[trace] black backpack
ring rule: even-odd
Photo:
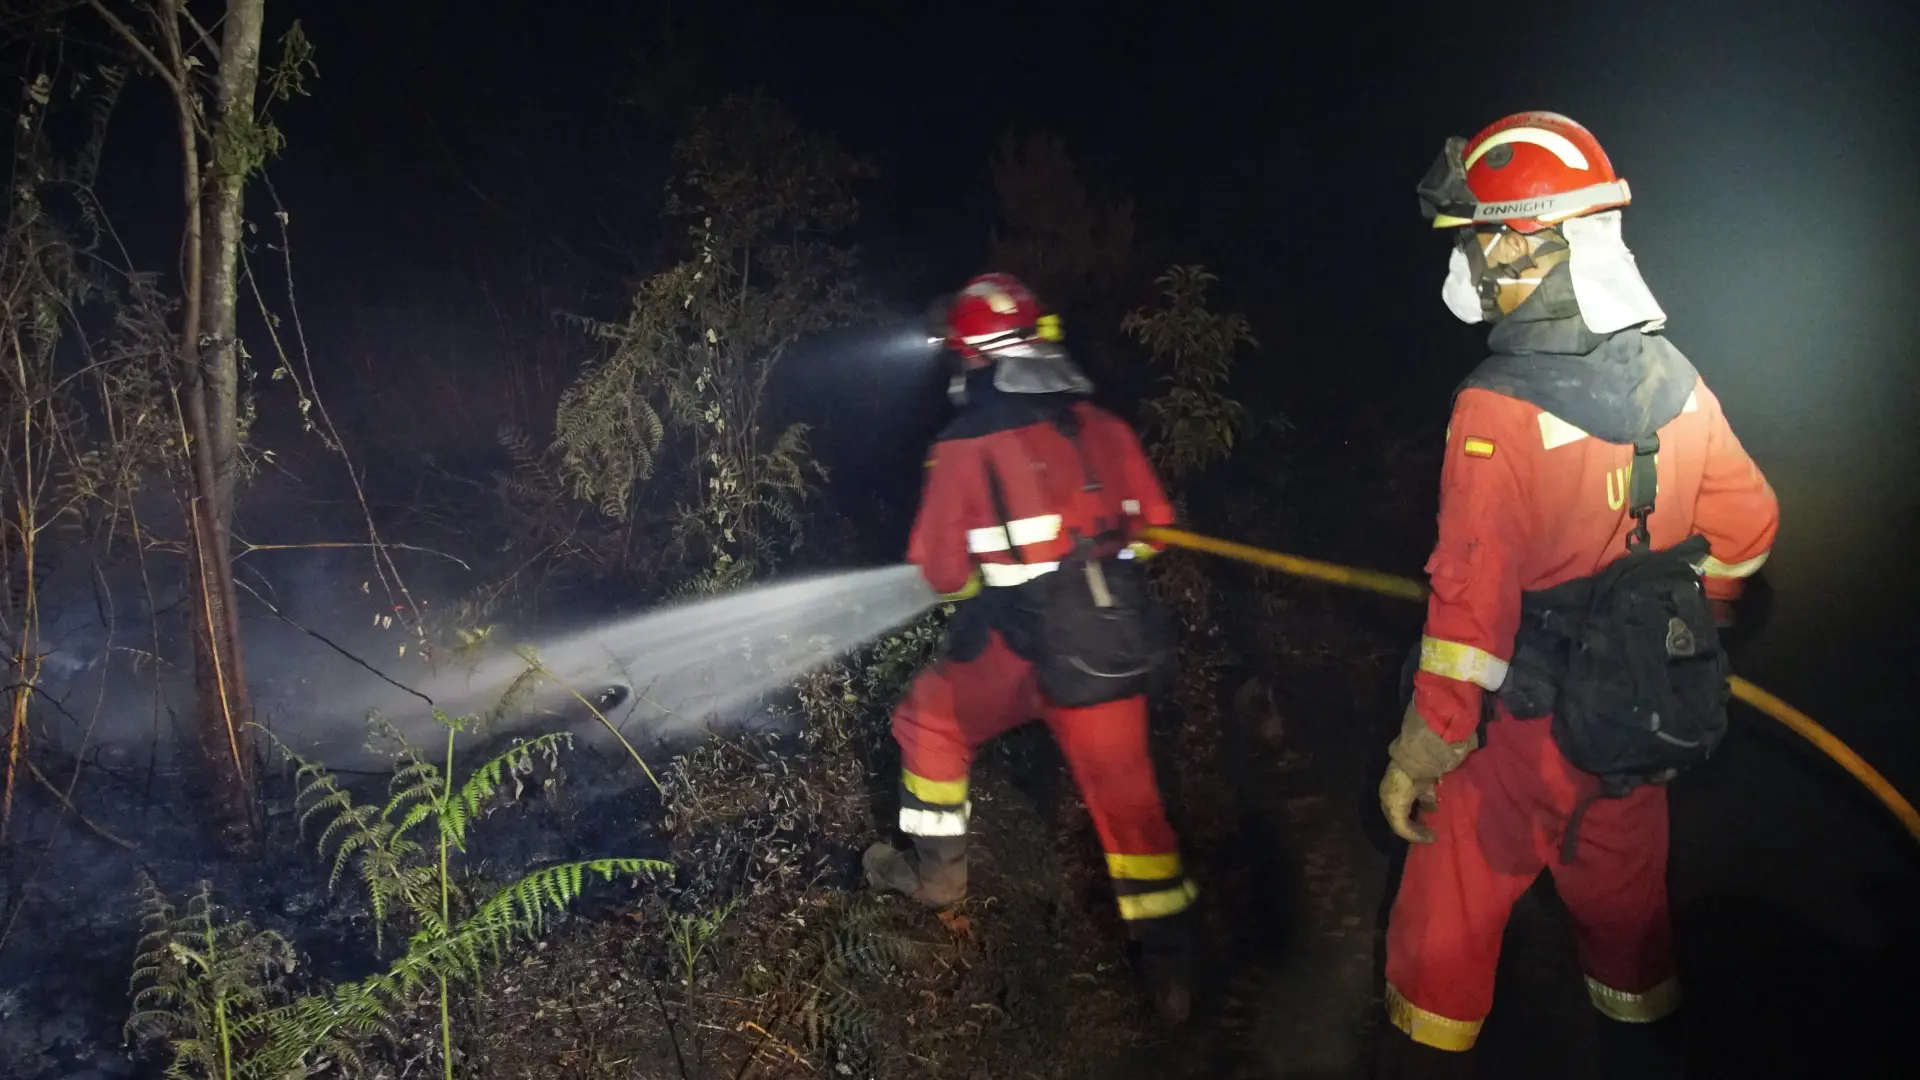
[[[1154,598],[1142,563],[1123,554],[1124,543],[1117,522],[1112,530],[1097,536],[1076,535],[1074,548],[1055,569],[1019,586],[986,592],[1007,594],[1005,598],[985,597],[1001,606],[996,620],[1012,651],[1033,663],[1041,690],[1050,701],[1062,707],[1084,707],[1164,692],[1170,679],[1174,629],[1164,608]],[[1080,444],[1077,417],[1065,410],[1053,421],[1079,455],[1086,490],[1098,490],[1102,483]],[[999,477],[990,460],[986,465],[988,490],[995,513],[1004,527],[1009,517]],[[1019,564],[1027,561],[1020,545],[1010,543],[1010,552]]]
[[[1059,569],[1021,588],[1036,605],[1041,642],[1035,670],[1047,699],[1063,707],[1083,707],[1165,692],[1171,654],[1171,626],[1163,608],[1153,599],[1143,565],[1138,560],[1096,555],[1093,543],[1083,540],[1074,554],[1062,560]]]
[[[1619,797],[1644,784],[1667,782],[1684,769],[1707,760],[1726,734],[1729,666],[1696,565],[1708,555],[1708,542],[1699,534],[1664,550],[1651,550],[1646,521],[1655,503],[1657,435],[1635,440],[1628,508],[1636,523],[1627,540],[1628,554],[1596,574],[1523,596],[1521,623],[1508,676],[1499,693],[1502,702],[1515,717],[1536,717],[1552,712],[1552,736],[1569,763],[1602,779],[1601,796]],[[1570,860],[1579,810],[1568,828],[1565,861]]]

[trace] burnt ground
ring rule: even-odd
[[[1367,1036],[1378,1019],[1379,938],[1399,847],[1380,825],[1372,794],[1408,628],[1405,615],[1302,586],[1265,582],[1265,631],[1221,677],[1222,713],[1203,731],[1161,718],[1162,780],[1202,895],[1201,977],[1194,1021],[1178,1032],[1160,1029],[1137,992],[1091,830],[1044,732],[1030,727],[988,748],[977,763],[973,895],[945,914],[868,894],[858,881],[857,853],[891,815],[893,771],[880,676],[835,671],[810,682],[799,703],[810,719],[802,738],[755,736],[714,742],[678,757],[663,801],[627,783],[619,764],[576,751],[553,794],[532,793],[479,825],[473,874],[498,879],[553,861],[616,853],[664,857],[674,875],[592,891],[537,944],[513,949],[455,1009],[463,1076],[490,1078],[1107,1077],[1361,1077]],[[1690,1076],[1871,1075],[1901,1047],[1912,995],[1902,980],[1920,959],[1911,918],[1920,870],[1841,779],[1812,769],[1798,748],[1749,722],[1723,759],[1676,789],[1674,900],[1694,1032]],[[179,895],[204,876],[227,907],[294,940],[305,960],[294,982],[355,977],[376,965],[363,906],[348,888],[332,893],[287,810],[284,785],[271,791],[269,855],[256,864],[218,864],[198,852],[195,825],[162,788],[143,790],[139,763],[99,761],[85,774],[76,799],[92,826],[29,797],[15,836],[42,836],[60,818],[50,858],[23,843],[12,848],[0,1004],[0,1075],[25,1079],[158,1075],[121,1046],[139,869]],[[1592,1077],[1594,1034],[1561,912],[1545,880],[1516,909],[1481,1058],[1482,1076]],[[1751,784],[1825,799],[1769,840],[1781,861],[1765,869],[1731,855],[1752,839],[1741,801]],[[365,1076],[438,1075],[430,1009],[418,1008],[369,1048]],[[1806,847],[1874,874],[1794,884]],[[1810,917],[1801,898],[1831,892],[1831,917]],[[139,843],[138,854],[108,843],[92,825]]]

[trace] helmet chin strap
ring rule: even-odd
[[[1522,277],[1526,271],[1538,268],[1538,258],[1569,250],[1569,245],[1556,231],[1537,245],[1530,239],[1523,244],[1521,253],[1517,258],[1498,264],[1489,264],[1486,256],[1511,230],[1503,227],[1490,234],[1484,247],[1479,242],[1480,233],[1473,231],[1464,231],[1461,246],[1466,253],[1480,299],[1483,318],[1491,323],[1503,315],[1498,306],[1498,293],[1501,288],[1516,285],[1538,285],[1538,279]]]

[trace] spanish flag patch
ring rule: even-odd
[[[1495,452],[1495,445],[1492,440],[1484,438],[1471,436],[1464,439],[1462,450],[1468,456],[1483,458],[1491,458]]]

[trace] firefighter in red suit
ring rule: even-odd
[[[1020,281],[1002,273],[970,280],[944,315],[943,341],[962,361],[949,392],[961,411],[932,447],[907,555],[937,592],[961,599],[950,622],[945,655],[917,678],[891,721],[902,756],[900,828],[912,845],[874,844],[863,859],[870,882],[939,907],[955,903],[967,892],[968,768],[977,746],[1032,719],[1043,720],[1061,748],[1103,844],[1119,910],[1136,941],[1155,1007],[1176,1023],[1188,1011],[1190,947],[1185,915],[1197,892],[1183,871],[1175,833],[1166,818],[1148,751],[1148,707],[1137,669],[1107,671],[1109,685],[1049,684],[1047,657],[1075,647],[1048,623],[1046,607],[1096,573],[1109,596],[1145,591],[1137,564],[1154,550],[1135,538],[1142,527],[1172,523],[1173,511],[1134,433],[1122,420],[1084,399],[1093,387],[1060,346],[1059,324]],[[1089,657],[1112,642],[1084,642]]]
[[[1666,789],[1644,782],[1621,797],[1600,797],[1600,779],[1572,766],[1551,734],[1551,717],[1516,719],[1505,692],[1525,597],[1594,574],[1623,556],[1637,526],[1626,505],[1635,442],[1657,433],[1657,509],[1643,520],[1653,552],[1702,535],[1708,552],[1696,563],[1713,623],[1730,623],[1731,603],[1767,557],[1777,526],[1776,496],[1731,429],[1718,400],[1661,330],[1666,321],[1620,238],[1620,211],[1630,196],[1593,134],[1564,116],[1534,112],[1504,118],[1470,140],[1452,140],[1420,188],[1425,211],[1457,239],[1443,299],[1461,321],[1490,323],[1490,357],[1455,395],[1442,467],[1438,539],[1426,569],[1433,586],[1410,699],[1379,790],[1383,812],[1410,848],[1387,933],[1385,1045],[1379,1075],[1464,1075],[1492,1001],[1499,948],[1511,907],[1546,868],[1575,923],[1578,956],[1601,1028],[1602,1070],[1608,1076],[1677,1076],[1679,987],[1673,958],[1665,877],[1669,833]]]

